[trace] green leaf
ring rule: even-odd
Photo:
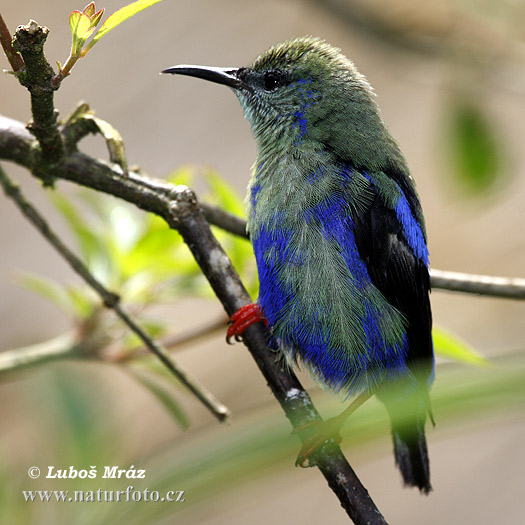
[[[492,366],[490,361],[480,355],[464,341],[459,338],[455,335],[441,328],[434,327],[432,333],[433,341],[436,354],[442,357],[467,364],[485,367]]]
[[[209,170],[204,173],[203,177],[212,192],[206,196],[208,201],[229,212],[242,218],[244,218],[244,205],[243,200],[236,192],[234,188],[230,185],[216,172]]]
[[[452,111],[452,117],[449,135],[450,157],[452,161],[452,165],[458,180],[465,190],[475,194],[483,193],[492,187],[502,173],[502,156],[500,141],[495,132],[494,125],[490,123],[481,106],[471,101],[459,101],[454,104]]]
[[[108,149],[111,161],[120,165],[124,171],[127,171],[127,163],[123,139],[118,131],[109,123],[93,115],[85,116],[92,120],[96,125],[106,142]]]
[[[148,377],[146,377],[144,373],[132,367],[128,367],[127,369],[135,379],[151,392],[164,407],[183,430],[188,429],[190,424],[189,419],[183,410],[175,400],[172,395],[165,387],[160,384],[159,380],[153,380]]]
[[[85,31],[86,28],[89,28],[90,20],[88,16],[83,13],[79,11],[74,11],[70,13],[69,20],[70,30],[73,38],[77,37],[78,39],[79,32],[81,33]]]
[[[70,32],[74,38],[77,33],[77,29],[78,27],[83,14],[79,11],[74,11],[70,13],[69,18]]]
[[[28,274],[25,273],[18,277],[19,284],[30,291],[35,293],[55,304],[59,309],[69,316],[73,315],[78,319],[85,319],[93,314],[94,309],[98,308],[100,303],[99,297],[89,288],[83,285],[77,286],[68,286],[38,275]]]
[[[166,181],[176,186],[179,185],[183,185],[193,187],[195,180],[195,176],[194,171],[191,166],[183,166],[175,170],[166,177]]]
[[[152,280],[162,281],[162,287],[169,293],[164,295],[172,295],[174,291],[173,282],[188,284],[190,279],[201,275],[197,265],[189,250],[178,233],[167,226],[164,220],[159,217],[150,214],[144,217],[143,227],[136,238],[135,244],[131,246],[123,259],[119,261],[124,276],[127,280],[141,273],[147,273]],[[183,168],[170,175],[167,180],[175,185],[191,185],[194,179],[193,175],[189,169]],[[168,285],[164,280],[170,280]],[[147,280],[143,276],[144,284]]]
[[[76,41],[81,48],[83,43],[90,35],[92,33],[94,28],[91,25],[91,21],[90,17],[85,14],[78,11],[73,11],[70,15],[69,19],[70,27],[74,42]],[[81,51],[78,48],[77,51]]]
[[[124,274],[130,276],[137,272],[144,271],[148,271],[153,273],[158,276],[164,274],[172,272],[185,272],[188,268],[188,264],[192,259],[188,249],[185,247],[179,234],[164,225],[162,229],[147,229],[129,253],[125,260],[121,261]]]
[[[93,225],[87,221],[85,216],[80,213],[78,207],[73,204],[70,200],[55,192],[49,196],[51,201],[62,215],[75,236],[82,253],[83,262],[88,266],[89,270],[93,273],[107,285],[111,285],[118,284],[118,268],[115,267],[115,257],[112,253],[113,246],[111,240],[105,231],[96,229]]]
[[[91,289],[86,286],[66,286],[66,292],[69,298],[72,308],[79,319],[85,319],[91,316],[96,308],[98,308],[100,304],[100,299]]]
[[[82,368],[62,367],[54,367],[47,371],[50,375],[45,387],[42,391],[40,402],[45,406],[52,406],[56,411],[53,416],[55,421],[53,426],[48,428],[50,443],[57,443],[48,450],[51,455],[62,454],[71,459],[71,464],[90,465],[95,451],[104,455],[106,459],[110,459],[115,450],[108,452],[108,437],[114,433],[116,428],[113,424],[115,411],[110,402],[107,404],[109,394],[103,382],[97,379],[95,375],[87,373]],[[48,417],[43,410],[35,414],[36,419]],[[100,432],[98,425],[102,420],[106,434]]]
[[[100,21],[104,13],[105,9],[103,8],[98,11],[98,12],[91,16],[91,25],[92,27],[96,27]]]
[[[99,40],[109,32],[124,21],[141,11],[157,3],[162,0],[139,0],[122,8],[109,16],[89,44],[88,49],[92,47]]]
[[[25,288],[39,295],[53,303],[65,313],[69,315],[71,314],[72,302],[64,286],[49,279],[38,275],[26,273],[19,276],[18,279],[19,283]]]
[[[82,252],[84,259],[88,260],[99,250],[99,242],[98,238],[88,226],[84,217],[82,217],[77,208],[67,198],[62,195],[57,193],[52,193],[50,198],[55,207],[61,214],[76,237]]]
[[[82,45],[81,45],[78,37],[77,30],[83,15],[80,11],[74,11],[70,13],[69,19],[70,31],[72,36],[71,55],[72,56],[78,55],[82,49]]]
[[[142,314],[140,320],[141,328],[147,333],[150,338],[157,340],[166,335],[169,328],[169,323],[162,319],[145,318]],[[130,331],[124,335],[122,343],[124,348],[128,350],[143,346],[145,342],[134,332]],[[127,299],[129,294],[125,294]]]

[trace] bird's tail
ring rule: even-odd
[[[395,460],[402,474],[405,485],[409,486],[418,487],[421,492],[427,494],[431,491],[429,461],[427,452],[427,448],[424,425],[421,421],[414,421],[413,428],[407,428],[406,423],[401,427],[397,427],[392,421],[392,432],[394,448]]]
[[[430,471],[425,432],[425,424],[428,407],[428,391],[425,397],[412,392],[412,398],[407,402],[406,397],[402,402],[398,399],[386,398],[381,399],[385,405],[390,416],[395,458],[396,463],[400,469],[405,485],[419,488],[421,493],[428,494],[432,489],[430,481]],[[430,412],[431,421],[432,416]]]

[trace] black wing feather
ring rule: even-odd
[[[377,194],[367,209],[356,212],[354,218],[356,243],[360,254],[366,264],[371,280],[389,302],[403,314],[407,322],[407,331],[409,346],[406,365],[422,380],[426,381],[432,369],[433,353],[431,335],[432,319],[429,299],[430,283],[428,270],[423,261],[417,258],[405,237],[402,226],[397,217],[395,211],[386,207]],[[415,193],[406,199],[414,203]]]
[[[393,397],[378,391],[378,395],[385,405],[391,420],[395,459],[406,485],[418,487],[422,493],[428,494],[431,489],[429,462],[424,428],[427,411],[433,421],[429,402],[427,382],[433,368],[433,351],[431,335],[432,320],[429,299],[430,283],[428,270],[423,261],[417,258],[409,244],[395,211],[386,207],[381,198],[376,194],[369,208],[356,212],[354,218],[356,243],[361,256],[366,263],[371,280],[389,302],[403,314],[407,322],[408,349],[407,366],[420,386],[411,396]],[[411,195],[405,194],[415,217],[422,217],[416,195],[410,185],[406,184],[403,191],[413,191]],[[414,414],[410,420],[406,420],[406,412]]]

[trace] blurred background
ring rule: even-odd
[[[525,1],[441,0],[212,1],[165,0],[124,23],[98,43],[65,80],[54,99],[63,119],[83,100],[121,132],[130,162],[155,177],[191,182],[202,197],[213,193],[215,202],[239,213],[256,149],[236,99],[228,89],[192,79],[159,76],[158,71],[177,63],[244,66],[271,45],[297,35],[314,34],[341,48],[374,86],[385,122],[401,146],[416,180],[426,217],[432,266],[437,269],[525,278],[525,90],[524,53]],[[17,372],[1,371],[0,514],[2,523],[179,523],[183,524],[346,523],[347,518],[317,470],[293,467],[299,444],[243,344],[225,345],[222,309],[196,273],[175,232],[112,199],[87,193],[61,181],[56,189],[69,200],[60,200],[17,166],[2,165],[72,247],[84,255],[110,286],[118,286],[137,313],[148,307],[146,320],[163,337],[174,337],[175,359],[233,411],[231,425],[222,425],[190,395],[166,376],[153,360],[121,357],[138,342],[127,340],[117,322],[107,315],[96,327],[111,343],[104,360],[56,362]],[[394,464],[386,414],[374,401],[358,411],[345,428],[342,449],[390,524],[524,523],[523,474],[525,468],[524,303],[435,291],[431,294],[435,325],[490,361],[470,364],[439,359],[433,397],[436,428],[427,428],[434,491],[427,498],[403,488]],[[0,351],[41,344],[71,333],[80,338],[96,314],[80,281],[6,198],[0,197]],[[49,62],[66,61],[70,45],[68,13],[85,5],[68,0],[3,2],[2,14],[11,31],[31,18],[51,29],[45,49]],[[185,490],[184,503],[25,503],[21,490],[125,490],[130,483],[138,490]],[[73,480],[30,479],[26,471],[35,465],[45,472],[50,464],[59,469],[112,465],[148,470],[144,480]],[[0,113],[23,122],[30,119],[29,95],[12,76],[4,75],[0,83]],[[251,287],[255,289],[249,244],[221,237]],[[341,403],[299,374],[326,416],[340,411]],[[88,137],[79,148],[97,157],[108,158],[102,137]],[[206,328],[211,334],[185,345],[176,344],[179,338]],[[110,13],[125,5],[125,0],[108,0],[96,5]],[[147,274],[144,269],[170,260],[175,277],[163,266]],[[89,241],[89,231],[101,233],[101,247]],[[233,198],[214,174],[219,173],[237,196]],[[147,295],[157,282],[166,282],[166,288]]]

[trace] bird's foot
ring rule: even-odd
[[[341,426],[341,422],[338,416],[324,421],[312,421],[295,429],[293,433],[298,433],[306,430],[310,430],[314,432],[304,441],[296,460],[295,465],[305,468],[312,466],[310,463],[310,457],[322,444],[331,439],[340,445],[342,439],[339,433]]]
[[[268,323],[259,305],[255,303],[250,303],[240,308],[232,315],[230,319],[226,337],[227,344],[232,344],[231,339],[233,336],[237,342],[241,341],[243,332],[250,326],[263,320],[267,325]]]
[[[330,439],[334,439],[337,444],[341,443],[341,438],[339,432],[345,422],[352,413],[363,404],[366,400],[370,398],[371,393],[364,393],[355,398],[349,406],[340,414],[325,421],[312,421],[295,429],[294,432],[300,432],[310,428],[314,428],[315,432],[310,434],[304,442],[296,461],[296,466],[309,467],[309,458],[322,444]]]

